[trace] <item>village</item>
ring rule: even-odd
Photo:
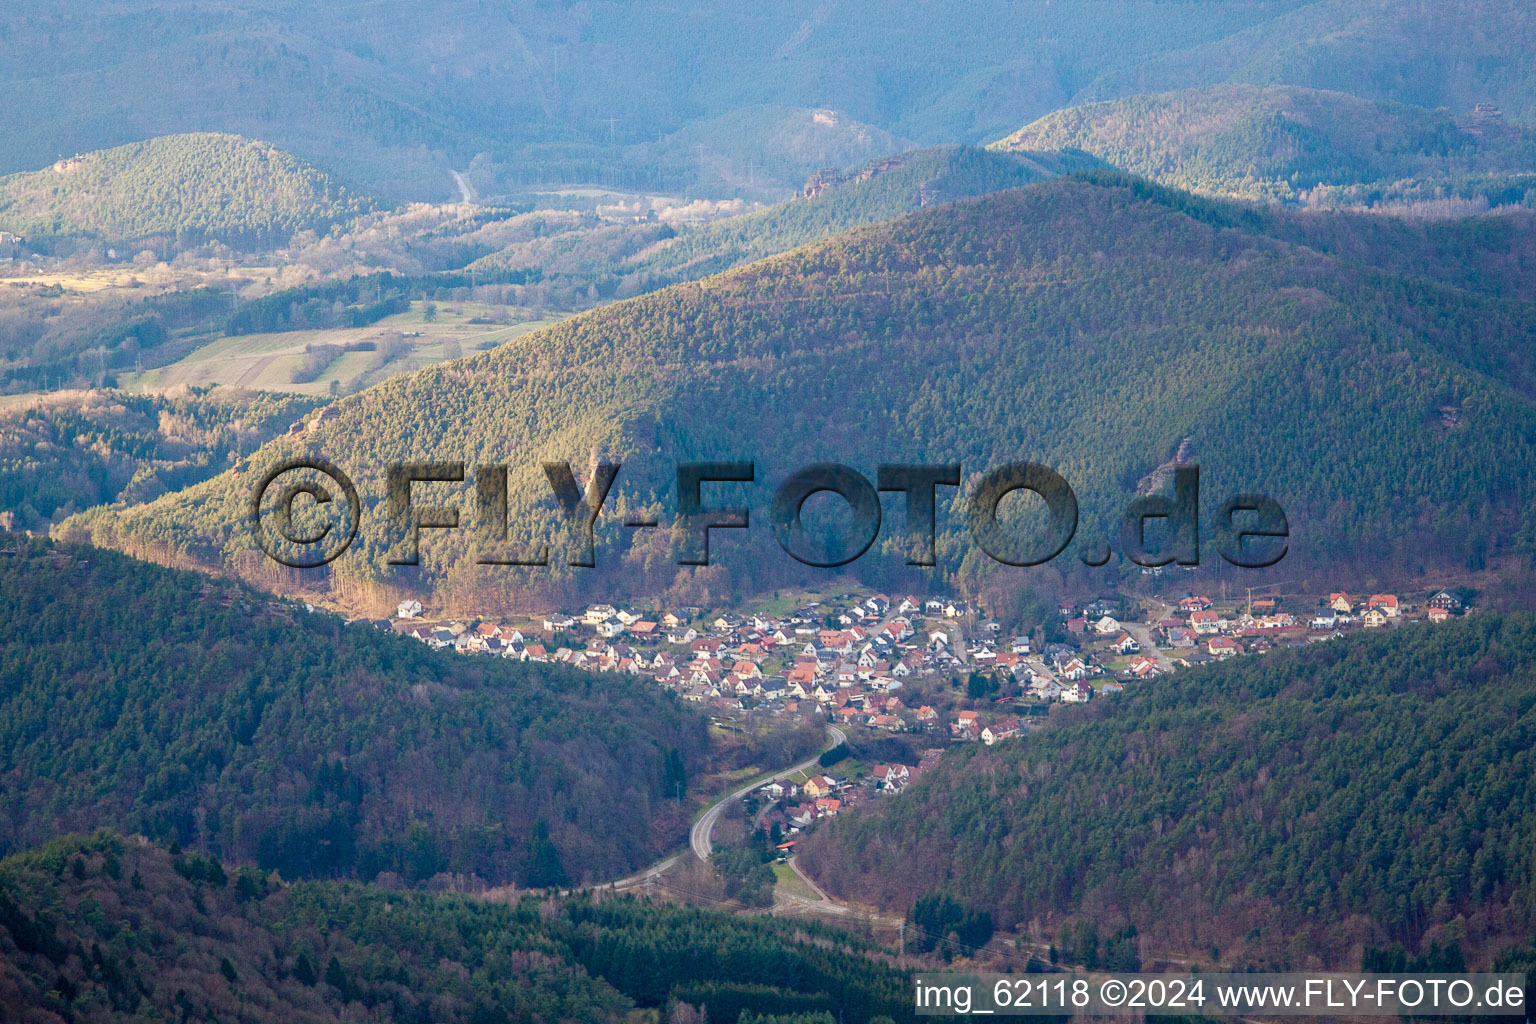
[[[690,607],[645,612],[596,603],[576,614],[560,612],[505,621],[476,620],[426,621],[418,601],[401,602],[394,619],[369,622],[448,652],[565,664],[580,670],[641,676],[704,708],[717,727],[728,729],[745,715],[826,722],[857,736],[903,736],[906,756],[886,762],[860,761],[843,748],[822,759],[823,772],[782,779],[760,789],[752,802],[760,825],[786,850],[792,834],[865,800],[898,793],[921,775],[950,744],[975,742],[990,746],[1040,726],[1056,707],[1112,698],[1153,677],[1197,665],[1334,639],[1351,632],[1441,621],[1467,613],[1471,592],[1441,589],[1410,595],[1380,593],[1222,599],[1191,592],[1175,600],[1114,597],[1058,604],[1054,619],[1011,631],[970,603],[949,597],[853,592],[737,614]]]

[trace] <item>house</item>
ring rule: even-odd
[[[1167,629],[1168,645],[1175,648],[1186,648],[1193,647],[1196,642],[1195,631],[1186,627],[1178,626]]]
[[[1086,632],[1087,626],[1087,621],[1085,617],[1078,617],[1066,620],[1065,627],[1069,634],[1081,634]]]
[[[1444,622],[1450,617],[1450,613],[1447,609],[1439,607],[1430,607],[1427,612],[1427,617],[1430,622]]]
[[[1336,626],[1338,619],[1338,613],[1330,607],[1328,610],[1312,617],[1309,624],[1310,628],[1317,630],[1331,630]]]
[[[1220,619],[1218,613],[1213,610],[1199,610],[1190,614],[1190,624],[1195,633],[1201,635],[1212,635],[1220,632]]]
[[[835,791],[837,784],[832,777],[825,775],[813,775],[805,782],[802,788],[806,793],[814,798],[823,798]]]
[[[1397,596],[1392,594],[1374,594],[1368,600],[1367,609],[1379,608],[1387,618],[1397,618],[1400,614],[1400,608]]]
[[[1028,655],[1030,652],[1030,639],[1026,636],[1014,637],[1010,643],[1010,649],[1011,653],[1019,655]]]
[[[951,733],[960,738],[974,739],[980,733],[980,726],[978,712],[971,710],[966,710],[958,713],[951,725]]]
[[[1087,703],[1092,697],[1094,692],[1092,688],[1085,683],[1079,682],[1061,691],[1060,700],[1065,703]]]
[[[1088,671],[1086,664],[1079,658],[1073,657],[1068,659],[1060,666],[1059,673],[1062,677],[1068,680],[1081,680],[1086,678]]]
[[[906,765],[898,764],[881,764],[874,767],[872,775],[878,785],[884,788],[891,789],[898,788],[906,783],[910,778],[910,771]]]
[[[818,816],[835,817],[839,813],[841,806],[841,801],[835,798],[823,797],[816,800],[815,805]]]
[[[1384,610],[1378,607],[1371,607],[1362,617],[1362,624],[1367,628],[1379,628],[1386,625],[1388,617]]]
[[[1094,628],[1095,632],[1102,636],[1106,636],[1118,634],[1121,630],[1121,625],[1114,617],[1105,614],[1094,623]]]
[[[1202,595],[1190,595],[1181,599],[1179,606],[1182,611],[1189,612],[1202,611],[1211,608],[1211,602],[1209,598]]]
[[[1162,672],[1155,659],[1143,655],[1132,660],[1129,666],[1129,671],[1138,678],[1148,678]]]
[[[1446,590],[1441,590],[1429,598],[1427,604],[1430,609],[1440,609],[1450,612],[1458,611],[1461,607],[1461,601]]]
[[[616,610],[613,606],[604,604],[596,604],[587,608],[583,615],[582,620],[584,624],[595,626],[616,616]]]
[[[399,603],[397,607],[397,617],[401,619],[411,619],[419,617],[423,612],[423,606],[419,601],[411,600],[407,600]]]
[[[1340,613],[1349,613],[1353,610],[1350,598],[1348,594],[1343,592],[1330,593],[1328,600],[1328,605],[1331,610]]]
[[[571,628],[575,625],[575,620],[569,616],[558,614],[547,616],[543,619],[543,627],[545,631],[552,633],[562,632]]]
[[[615,617],[596,624],[596,630],[599,636],[610,639],[622,635],[627,629],[624,623]]]
[[[916,714],[916,718],[919,723],[926,724],[936,723],[938,719],[938,713],[932,706],[923,705],[918,710]]]
[[[1018,736],[1022,731],[1022,723],[1017,717],[1001,718],[985,727],[981,733],[981,740],[985,745],[990,746],[1004,739]]]
[[[1128,632],[1122,632],[1111,645],[1116,652],[1122,655],[1126,655],[1139,652],[1141,647],[1138,641]]]
[[[1230,638],[1220,637],[1208,641],[1207,648],[1212,656],[1219,658],[1227,658],[1241,654],[1244,650],[1243,646],[1237,641]]]

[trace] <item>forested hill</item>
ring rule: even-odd
[[[1526,0],[1471,0],[1457,5],[1406,0],[1084,0],[1073,4],[978,0],[937,14],[928,0],[806,0],[751,6],[715,0],[680,5],[649,0],[578,5],[450,0],[418,8],[376,7],[326,0],[300,5],[267,0],[211,9],[196,0],[102,0],[91,19],[68,7],[14,6],[0,17],[1,171],[36,167],[56,156],[170,132],[216,128],[262,138],[400,198],[445,199],[454,193],[448,167],[465,168],[479,153],[519,172],[525,182],[589,182],[637,191],[690,187],[737,196],[745,183],[765,183],[763,105],[928,144],[991,140],[1061,106],[1226,82],[1299,85],[1460,112],[1480,102],[1499,104],[1514,121],[1536,116],[1531,63],[1536,18]],[[820,163],[798,162],[770,185],[793,188]],[[774,162],[787,162],[791,145],[777,145]]]
[[[1536,615],[1521,613],[1392,630],[1186,671],[1138,685],[1121,698],[1100,700],[1067,724],[999,745],[958,749],[902,796],[838,820],[802,845],[802,860],[831,891],[901,909],[932,888],[1010,923],[1025,922],[1054,938],[1064,916],[1095,924],[1101,937],[1133,925],[1155,955],[1218,955],[1223,964],[1356,968],[1362,948],[1402,945],[1412,954],[1459,943],[1470,962],[1488,963],[1501,948],[1536,932]]]
[[[1014,152],[1081,150],[1117,167],[1176,187],[1262,199],[1334,206],[1402,207],[1436,214],[1477,205],[1536,204],[1536,134],[1497,115],[1453,117],[1449,111],[1365,100],[1345,93],[1281,86],[1224,85],[1107,101],[1055,111],[996,143],[994,148]]]
[[[175,242],[198,242],[214,238],[235,244],[282,243],[300,229],[320,229],[372,208],[372,201],[339,185],[326,174],[267,143],[226,134],[202,133],[162,137],[60,160],[49,168],[0,178],[0,227],[41,245],[58,236],[77,236],[126,245],[158,238]]]
[[[809,923],[656,906],[630,899],[525,900],[508,906],[457,894],[431,894],[344,883],[287,883],[258,869],[233,867],[198,854],[148,846],[107,832],[67,838],[0,862],[0,1012],[7,1021],[219,1020],[232,1024],[305,1024],[358,1018],[398,1024],[430,1020],[436,1024],[536,1021],[618,1024],[676,1000],[728,1024],[748,1013],[785,1015],[773,1024],[912,1022],[910,980],[849,932]]]
[[[1003,153],[963,146],[944,146],[890,156],[821,182],[810,194],[761,211],[683,230],[673,242],[645,251],[631,262],[633,268],[671,282],[694,279],[821,239],[849,229],[891,219],[933,205],[1036,183],[1056,174],[1086,169],[1097,162],[1089,157],[1037,150],[1029,153]]]
[[[1098,167],[1099,161],[1087,155],[1036,151],[1012,153],[967,146],[938,146],[885,156],[847,172],[827,172],[813,177],[801,195],[762,210],[709,223],[684,227],[659,242],[655,225],[599,229],[595,239],[623,238],[629,243],[600,269],[601,275],[639,291],[716,273],[854,228],[886,220],[939,203],[1024,186],[1058,174]],[[524,243],[479,259],[471,269],[483,271],[549,268],[549,249]]]
[[[215,475],[243,454],[287,430],[294,421],[314,409],[324,400],[231,388],[201,388],[174,396],[133,394],[105,389],[57,393],[0,411],[0,505],[12,530],[46,530],[50,521],[91,506],[118,501],[142,501]]]
[[[934,207],[711,278],[609,306],[471,358],[425,370],[339,402],[327,426],[265,447],[244,475],[226,475],[147,505],[75,518],[64,526],[108,544],[260,572],[245,515],[253,480],[278,459],[303,451],[324,455],[355,477],[369,507],[358,542],[330,568],[345,578],[474,587],[479,598],[549,580],[557,570],[470,566],[470,531],[428,534],[422,576],[394,577],[385,553],[400,540],[382,515],[383,467],[393,461],[510,462],[510,547],[553,530],[554,504],[538,460],[569,460],[581,474],[594,448],[624,459],[591,579],[607,590],[664,588],[676,572],[668,531],[621,531],[622,508],[654,501],[670,523],[676,463],[701,458],[756,459],[758,484],[719,494],[765,511],[775,487],[795,468],[830,459],[872,475],[880,461],[960,462],[969,475],[1024,457],[1061,471],[1079,496],[1082,539],[1106,538],[1139,481],[1179,452],[1200,465],[1207,510],[1237,491],[1268,493],[1291,517],[1291,557],[1330,571],[1486,561],[1516,547],[1536,464],[1536,378],[1530,364],[1536,309],[1523,299],[1533,224],[1524,218],[1419,226],[1358,217],[1290,215],[1200,199],[1118,175],[1069,178]],[[765,529],[717,537],[711,585],[774,585],[774,573],[793,566]],[[963,577],[987,568],[947,490],[940,492],[940,571]],[[902,512],[892,508],[889,527],[859,567],[905,560],[891,550]]]
[[[579,882],[617,877],[675,846],[687,829],[687,812],[675,801],[677,752],[687,770],[703,764],[704,720],[652,684],[543,665],[445,655],[422,644],[265,597],[236,584],[141,563],[106,550],[48,547],[13,534],[0,536],[0,851],[14,851],[65,832],[111,827],[277,870],[287,877],[392,877],[411,885],[448,873],[499,883]]]

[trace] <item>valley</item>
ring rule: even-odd
[[[1232,974],[1408,978],[1500,972],[1536,978],[1536,71],[1536,12],[1520,0],[1062,0],[1046,3],[791,0],[777,5],[441,0],[394,4],[107,0],[86,6],[0,10],[0,816],[0,1024],[576,1024],[915,1024],[944,976],[997,973],[1018,990]]]

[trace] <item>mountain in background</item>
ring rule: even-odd
[[[738,195],[745,179],[781,196],[823,163],[820,144],[762,160],[763,132],[740,132],[738,122],[761,123],[765,108],[838,121],[920,144],[986,141],[1069,104],[1227,82],[1298,85],[1457,111],[1492,102],[1520,122],[1536,116],[1528,55],[1536,38],[1536,15],[1520,0],[1483,0],[1454,7],[1411,0],[1091,1],[1069,4],[1020,4],[991,0],[941,12],[921,0],[801,0],[751,9],[714,0],[685,4],[595,2],[577,5],[446,0],[423,7],[359,7],[333,0],[298,6],[279,0],[211,7],[191,0],[108,0],[83,17],[71,8],[15,11],[0,22],[0,85],[7,95],[0,131],[8,143],[0,172],[40,166],[63,155],[169,134],[213,128],[270,140],[356,184],[400,198],[444,199],[455,193],[449,167],[466,168],[481,153],[487,165],[515,168],[523,184],[589,183],[633,190]]]
[[[242,245],[283,243],[298,230],[322,230],[372,208],[372,201],[337,184],[324,173],[270,144],[226,134],[203,133],[168,136],[62,159],[46,169],[0,178],[0,228],[22,235],[35,246],[65,235],[124,245],[153,242],[156,238],[179,243],[215,239]]]
[[[539,236],[477,260],[470,268],[478,272],[538,271],[542,281],[560,281],[562,275],[588,280],[601,296],[626,296],[716,273],[857,227],[891,219],[931,205],[1033,184],[1055,175],[1097,166],[1098,161],[1084,155],[1047,152],[1005,153],[964,146],[939,146],[888,155],[845,172],[827,168],[815,176],[797,197],[764,209],[703,224],[674,227],[653,223],[586,228],[560,233],[552,225]]]
[[[393,877],[403,884],[422,884],[440,874],[536,885],[611,879],[651,861],[676,845],[688,825],[676,766],[701,767],[706,745],[704,720],[651,682],[500,659],[446,656],[418,642],[272,600],[238,585],[149,565],[103,550],[48,547],[10,534],[0,558],[0,679],[0,851],[15,852],[63,833],[106,827],[200,849],[294,877]]]
[[[1411,956],[1459,946],[1468,963],[1485,964],[1536,934],[1536,795],[1528,784],[1536,770],[1536,616],[1484,614],[1439,626],[1409,626],[1177,672],[1098,701],[1070,721],[991,748],[967,744],[899,796],[838,819],[801,844],[801,860],[831,892],[901,910],[933,891],[1050,941],[1058,934],[1070,960],[1103,956],[1102,940],[1131,935],[1146,957],[1194,957],[1242,970],[1355,969],[1364,950],[1402,946]]]
[[[245,468],[143,506],[86,513],[60,528],[110,546],[270,577],[272,565],[254,549],[245,517],[252,482],[280,458],[323,454],[357,479],[366,509],[358,543],[315,582],[340,587],[435,588],[488,608],[560,578],[567,551],[557,545],[550,570],[475,566],[469,530],[428,535],[421,570],[387,567],[402,551],[381,510],[386,463],[437,460],[510,464],[510,542],[549,538],[558,519],[539,461],[568,460],[583,475],[593,451],[625,460],[600,533],[599,570],[575,573],[596,590],[701,595],[778,586],[775,573],[795,568],[762,522],[747,535],[718,535],[710,570],[677,570],[670,530],[622,532],[610,524],[640,506],[671,522],[679,461],[755,459],[758,483],[717,492],[765,511],[774,487],[794,469],[820,461],[846,462],[872,477],[879,462],[961,462],[969,487],[984,470],[1024,458],[1054,466],[1077,490],[1081,543],[1116,539],[1119,511],[1175,457],[1200,464],[1206,514],[1235,492],[1264,492],[1286,508],[1292,531],[1289,558],[1330,577],[1362,570],[1413,573],[1419,566],[1481,564],[1528,548],[1530,481],[1536,462],[1536,368],[1531,365],[1533,222],[1523,216],[1422,225],[1370,216],[1297,214],[1193,197],[1121,175],[1096,173],[944,204],[708,278],[599,309],[481,354],[400,377],[340,402],[319,429],[267,445]],[[975,588],[997,568],[971,542],[955,491],[940,489],[939,573]],[[858,570],[877,577],[903,563],[902,513],[893,503],[881,541]],[[471,516],[468,490],[435,489],[440,498],[454,493]]]
[[[1103,71],[1082,87],[1074,101],[1079,103],[1212,85],[1225,82],[1263,86],[1288,85],[1347,93],[1366,99],[1467,113],[1480,104],[1498,106],[1509,119],[1526,124],[1536,118],[1536,90],[1532,67],[1518,55],[1529,52],[1536,12],[1521,0],[1482,0],[1458,7],[1412,0],[1311,0],[1213,40],[1189,38],[1183,44],[1134,65]],[[1192,28],[1202,15],[1188,10]]]
[[[474,1024],[520,1020],[622,1024],[680,1001],[716,1020],[752,1024],[869,1024],[881,1020],[913,1024],[909,978],[871,943],[840,929],[808,922],[703,912],[620,897],[491,901],[472,896],[321,882],[290,883],[268,872],[102,832],[88,837],[70,836],[0,862],[0,1004],[10,1021],[192,1019],[268,1024],[315,1024],[363,1015],[369,1019]]]
[[[1482,200],[1483,208],[1511,203],[1536,207],[1536,135],[1487,111],[1458,120],[1445,111],[1367,100],[1341,93],[1282,86],[1221,85],[1201,89],[1107,101],[1053,112],[996,143],[994,148],[1012,152],[1081,150],[1119,168],[1180,188],[1251,198],[1333,206],[1445,205],[1445,199]],[[1467,204],[1457,204],[1454,212],[1467,212]]]

